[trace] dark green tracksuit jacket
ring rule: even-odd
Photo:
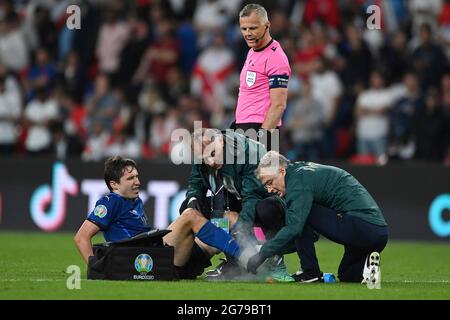
[[[315,203],[334,210],[340,213],[356,216],[367,222],[381,226],[386,226],[387,224],[378,206],[375,201],[366,189],[352,176],[347,172],[337,167],[322,165],[310,162],[297,162],[288,165],[286,170],[285,183],[286,188],[284,197],[286,204],[285,226],[277,233],[275,237],[265,243],[261,249],[261,255],[266,258],[278,253],[283,252],[286,248],[291,247],[296,238],[300,236],[313,204]]]
[[[270,195],[255,175],[255,171],[260,160],[266,152],[264,145],[235,132],[224,131],[224,166],[218,171],[223,177],[225,190],[241,201],[242,208],[239,215],[239,221],[244,223],[252,225],[255,218],[255,206],[258,201]],[[193,164],[187,192],[186,198],[196,197],[200,201],[204,203],[209,186],[207,166],[204,164]],[[232,155],[227,160],[226,155]]]

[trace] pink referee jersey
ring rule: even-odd
[[[288,82],[291,72],[288,59],[277,40],[271,40],[267,46],[259,50],[250,49],[240,75],[240,84],[239,93],[236,111],[236,124],[247,123],[263,123],[267,112],[271,105],[270,96],[270,89],[275,88],[287,88]],[[281,119],[278,125],[281,126]]]

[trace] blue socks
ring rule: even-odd
[[[239,256],[240,250],[239,246],[236,240],[230,236],[227,232],[208,221],[208,222],[204,224],[202,228],[196,233],[196,237],[197,237],[203,242],[222,251],[231,256],[236,258]]]

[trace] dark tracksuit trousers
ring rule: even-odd
[[[348,282],[361,282],[363,278],[362,275],[366,258],[373,251],[381,252],[387,244],[388,236],[388,228],[385,226],[378,226],[367,222],[357,217],[346,214],[342,214],[330,209],[314,204],[310,212],[302,233],[300,237],[295,240],[295,246],[301,263],[301,267],[304,272],[318,272],[320,269],[315,250],[315,243],[318,239],[318,233],[332,241],[343,245],[345,250],[344,255],[340,263],[338,271],[338,276],[341,281]],[[265,233],[268,239],[272,238],[281,228],[284,224],[284,207],[274,198],[267,198],[257,203],[256,220]]]

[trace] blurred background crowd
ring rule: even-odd
[[[292,73],[289,83],[288,105],[283,118],[282,150],[290,159],[341,160],[366,164],[393,162],[423,161],[450,164],[450,0],[298,0],[256,1],[234,0],[29,0],[0,0],[0,156],[15,157],[51,156],[59,159],[80,158],[86,161],[98,161],[115,154],[141,159],[168,159],[171,133],[176,128],[192,129],[194,120],[202,120],[204,125],[224,129],[233,121],[239,85],[239,73],[249,50],[239,31],[238,12],[246,3],[257,2],[265,6],[269,14],[271,36],[280,42],[290,61]],[[76,3],[81,9],[81,29],[68,30],[66,7]],[[381,30],[368,29],[366,23],[371,14],[366,12],[367,6],[376,4],[381,10]]]

